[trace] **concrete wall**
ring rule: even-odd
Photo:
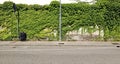
[[[96,28],[90,27],[94,29],[90,31],[92,31],[92,33],[89,33],[87,28],[84,28],[82,27],[78,30],[71,31],[66,34],[66,40],[91,40],[99,37],[103,37],[104,35],[103,29],[102,31],[101,29],[100,34],[98,29],[99,28],[95,27]],[[95,29],[97,30],[94,30]]]

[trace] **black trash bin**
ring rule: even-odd
[[[27,37],[26,33],[22,32],[21,32],[19,36],[20,41],[26,41]]]

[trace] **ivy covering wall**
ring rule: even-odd
[[[98,27],[99,31],[103,30],[104,32],[104,37],[101,37],[105,40],[109,40],[110,39],[118,41],[120,41],[120,1],[108,0],[98,0],[97,3],[93,4],[86,3],[82,2],[67,4],[62,4],[62,38],[64,39],[66,35],[67,32],[75,30],[79,30],[81,27],[85,27],[88,28],[91,26],[95,27],[96,26]],[[33,5],[21,4],[16,4],[17,8],[18,10],[19,8],[20,16],[20,32],[24,31],[25,32],[27,33],[28,39],[29,40],[39,40],[43,39],[48,38],[48,40],[58,40],[58,34],[59,16],[59,2],[57,1],[53,1],[49,4],[51,5],[36,5],[38,4]],[[14,40],[14,38],[17,38],[17,19],[14,13],[13,8],[13,2],[7,1],[2,4],[0,4],[0,40]],[[97,29],[95,28],[94,28],[90,30]],[[89,30],[88,30],[89,32],[91,31]],[[55,35],[56,32],[56,37]]]

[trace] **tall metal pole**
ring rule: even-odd
[[[17,20],[18,18],[17,25],[17,29],[18,39],[19,37],[19,20],[20,22],[19,15],[19,9],[18,11],[18,15]]]
[[[61,23],[62,25],[62,15],[61,6],[62,8],[61,4],[61,0],[60,0],[60,4],[59,13],[59,41],[63,40],[62,39],[62,28],[61,30],[62,26]]]
[[[17,22],[17,36],[19,39],[19,20],[20,22],[19,15],[19,10],[17,8],[15,3],[13,3],[14,14],[15,14],[18,21]],[[17,14],[15,13],[17,10]]]

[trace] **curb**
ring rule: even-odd
[[[67,41],[60,42],[58,41],[22,41],[24,42],[18,41],[0,41],[0,46],[75,46],[88,47],[109,47],[120,46],[120,42],[101,42],[87,41],[74,41],[76,42],[72,41],[74,42],[69,41],[71,42]]]

